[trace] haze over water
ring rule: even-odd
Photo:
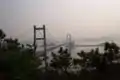
[[[72,37],[76,42],[79,41],[79,43],[91,43],[91,41],[95,43],[97,42],[110,41],[114,40],[115,42],[120,43],[120,1],[118,0],[0,0],[0,28],[2,28],[8,36],[8,37],[12,37],[19,38],[20,41],[24,43],[32,43],[33,37],[33,25],[38,25],[36,26],[40,27],[44,24],[45,24],[50,33],[54,36],[57,40],[62,41],[66,39],[66,34],[70,33],[72,36]],[[49,41],[52,41],[55,40],[51,37],[50,37],[48,33],[48,37]]]

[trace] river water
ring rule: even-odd
[[[89,47],[85,46],[87,47],[73,47],[71,50],[71,56],[74,58],[78,58],[77,53],[81,51],[81,50],[85,50],[83,51],[88,52],[92,50],[90,49],[94,49],[99,48],[100,53],[103,53],[104,49],[104,47],[102,46],[87,46]],[[76,42],[74,43],[78,45],[79,44],[83,45],[83,44],[86,45],[86,44],[89,45],[95,45],[100,43],[104,43],[102,42],[83,42],[85,43],[81,42]],[[49,57],[51,52],[57,53],[59,49],[58,47],[57,49],[53,50],[49,52],[48,51]],[[63,46],[64,49],[67,47]],[[82,44],[81,44],[81,43],[82,43]]]

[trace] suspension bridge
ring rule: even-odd
[[[48,28],[46,28],[46,51],[48,52],[58,48],[62,46],[64,46],[68,48],[68,49],[70,53],[72,49],[78,47],[99,47],[104,46],[104,43],[94,44],[91,45],[87,44],[76,44],[74,39],[73,41],[71,34],[67,34],[66,37],[65,41],[60,41],[56,40],[56,37],[52,35]],[[44,46],[45,45],[41,43],[37,43],[37,48],[43,48]],[[37,56],[40,56],[42,54],[39,53],[44,53],[44,50],[42,50],[35,53],[39,54],[40,54],[40,55]],[[39,36],[40,36],[44,35],[40,32],[39,31]],[[24,32],[28,32],[26,31],[22,32],[22,35]],[[28,28],[27,30],[29,31]],[[38,45],[41,44],[43,45]],[[51,41],[50,39],[51,37]]]
[[[52,34],[48,31],[48,29],[47,29],[47,32],[46,31],[45,25],[43,25],[43,28],[36,28],[36,26],[34,26],[34,34],[35,34],[34,36],[34,41],[35,41],[35,43],[34,44],[36,44],[36,40],[41,40],[41,39],[44,40],[44,42],[43,42],[44,44],[40,46],[37,46],[38,48],[41,48],[44,47],[44,50],[43,51],[39,51],[39,53],[38,54],[40,54],[40,53],[45,53],[46,54],[48,51],[51,51],[60,47],[59,47],[64,46],[68,49],[69,53],[71,53],[71,51],[73,48],[76,48],[76,47],[97,47],[98,48],[99,46],[104,46],[104,43],[100,43],[100,44],[94,44],[94,45],[79,45],[79,44],[75,44],[75,41],[72,38],[71,34],[67,34],[66,39],[64,42],[61,43],[59,43],[59,41],[55,40],[55,37],[52,37],[52,39],[54,42],[51,43],[51,44],[47,44],[47,42],[45,42],[45,41],[48,41],[46,40],[46,33],[48,33],[50,35]],[[43,36],[44,36],[43,38],[36,38],[36,33],[35,30],[43,30]],[[48,32],[49,32],[49,33]],[[53,39],[54,39],[54,40]],[[56,43],[55,43],[56,42]],[[58,43],[59,43],[59,44]],[[39,55],[38,56],[39,56]]]
[[[68,34],[67,33],[66,42],[59,44],[55,43],[47,44],[48,49],[49,47],[48,51],[53,50],[62,46],[68,47],[69,49],[69,47],[73,48],[80,47],[97,47],[104,46],[104,43],[96,44],[91,44],[93,45],[87,44],[75,44],[75,41],[73,41],[71,36],[72,35]],[[39,45],[41,46],[37,46],[40,47],[44,47],[44,45]]]
[[[49,44],[51,43],[47,44],[47,52],[51,51],[63,46],[67,48],[70,53],[71,53],[71,50],[78,47],[94,47],[98,48],[99,47],[103,47],[104,45],[104,43],[94,44],[75,44],[75,42],[76,41],[72,40],[71,34],[67,34],[66,39],[67,40],[62,43],[58,42],[60,43],[53,43]],[[42,53],[44,53],[44,51],[38,51],[37,54]],[[37,47],[40,48],[44,47],[44,45],[40,45],[40,46]],[[38,55],[41,56],[41,55],[42,54]]]

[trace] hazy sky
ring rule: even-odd
[[[33,25],[40,25],[45,24],[47,28],[55,37],[64,38],[67,33],[71,33],[74,38],[81,38],[85,37],[92,38],[98,38],[108,36],[116,36],[116,34],[119,38],[120,36],[118,36],[120,33],[120,1],[118,0],[0,0],[0,28],[2,28],[7,34],[9,36],[26,38],[32,36],[32,31]]]

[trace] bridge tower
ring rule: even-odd
[[[47,69],[47,65],[48,67],[47,62],[47,56],[46,43],[46,28],[44,24],[43,27],[39,28],[41,27],[37,28],[34,24],[34,37],[33,35],[34,39],[32,40],[34,40],[33,44],[34,48],[34,57],[36,53],[36,47],[37,49],[36,42],[38,40],[43,40],[44,42],[44,55],[45,67],[46,71]],[[37,37],[36,31],[37,32],[38,31],[42,31],[43,33],[43,37]]]
[[[70,54],[74,45],[74,41],[73,43],[71,34],[67,34],[66,38],[67,46],[68,49],[69,51]]]

